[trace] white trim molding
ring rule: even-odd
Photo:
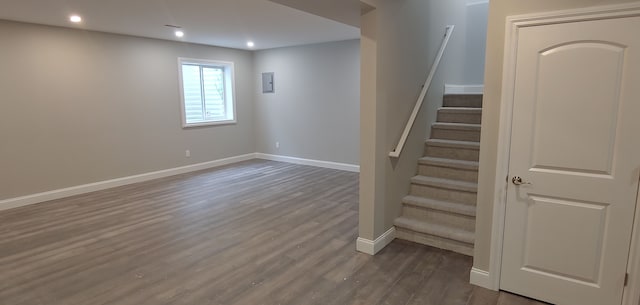
[[[627,285],[624,290],[623,297],[623,305],[640,305],[640,191],[636,201],[636,212],[632,236],[632,241],[629,261],[627,269],[629,276]]]
[[[481,84],[477,85],[463,85],[445,84],[445,88],[444,93],[445,95],[452,94],[483,94],[484,90],[484,85]]]
[[[373,241],[371,240],[360,237],[357,238],[356,245],[356,249],[357,251],[371,255],[375,255],[376,254],[390,243],[395,239],[395,234],[396,230],[395,225],[388,230]]]
[[[261,153],[256,153],[256,158],[260,159],[276,161],[305,165],[327,168],[347,171],[354,172],[360,172],[360,166],[358,165],[334,162],[308,159],[286,156]]]
[[[236,100],[234,62],[228,61],[188,58],[178,57],[178,64],[179,84],[182,126],[184,128],[199,127],[203,126],[237,124]],[[196,122],[188,122],[185,109],[186,106],[185,101],[183,65],[193,65],[199,67],[200,72],[201,91],[204,90],[204,80],[202,74],[203,67],[213,67],[222,69],[223,73],[223,85],[225,113],[222,118],[211,118]],[[202,91],[202,98],[204,98],[204,91]],[[230,112],[226,111],[231,108]],[[204,113],[206,111],[202,109]]]
[[[327,168],[342,170],[353,172],[359,172],[359,166],[350,164],[314,160],[258,153],[252,153],[236,156],[200,163],[130,176],[75,186],[12,198],[0,200],[0,211],[39,203],[111,188],[152,180],[185,173],[208,169],[253,159],[262,159]]]
[[[491,277],[488,271],[480,270],[482,269],[473,268],[471,269],[470,274],[470,283],[477,286],[489,289],[492,289]]]
[[[253,159],[255,158],[255,153],[248,154],[221,159],[195,164],[163,170],[125,177],[108,180],[65,188],[19,197],[0,200],[0,211],[29,205],[43,202],[87,193],[151,180],[201,170],[217,167],[230,164]]]
[[[514,100],[517,43],[519,38],[519,29],[526,27],[564,23],[640,16],[640,2],[626,4],[610,5],[532,14],[507,17],[506,23],[503,72],[498,146],[494,194],[491,244],[490,263],[487,275],[489,279],[483,287],[495,290],[499,290],[501,269],[506,208],[506,196],[507,182],[505,178],[509,173],[509,163],[512,120],[512,112]],[[631,252],[630,262],[640,262],[640,251]],[[635,281],[635,287],[628,289],[633,289],[636,299],[639,294],[638,277],[630,279]],[[634,240],[638,239],[638,231],[636,227]],[[625,303],[625,305],[640,305],[636,303]],[[637,265],[636,270],[640,269]],[[636,249],[640,246],[636,245]]]

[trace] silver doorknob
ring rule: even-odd
[[[517,176],[514,176],[512,179],[512,183],[515,185],[531,185],[531,183],[529,182],[524,182],[521,177]]]

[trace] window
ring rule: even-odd
[[[189,59],[179,58],[179,65],[182,118],[183,127],[190,127],[221,124],[228,124],[236,122],[235,113],[233,63],[229,62]]]

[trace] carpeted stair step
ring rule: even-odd
[[[469,231],[460,229],[455,227],[437,224],[426,223],[416,219],[402,215],[393,222],[396,227],[396,236],[399,238],[423,244],[456,252],[472,256],[473,254],[473,247],[475,239],[475,234]]]
[[[411,179],[410,194],[402,198],[402,216],[394,221],[397,238],[403,239],[472,256],[475,238],[475,225],[480,139],[480,132],[482,117],[482,95],[467,94],[463,95],[444,95],[442,107],[438,109],[437,118],[431,129],[431,138],[425,141],[424,157],[418,160],[418,175]]]
[[[431,139],[441,139],[450,140],[465,141],[480,142],[480,132],[481,128],[480,124],[449,123],[439,123],[437,122],[432,125],[431,132]]]
[[[467,204],[475,206],[477,198],[477,183],[432,177],[419,175],[411,178],[411,183],[410,194],[412,195],[445,201]]]
[[[480,144],[479,142],[436,139],[429,139],[425,141],[425,150],[424,155],[430,157],[446,158],[451,159],[475,161],[479,161],[479,152]]]
[[[452,107],[443,107],[438,109],[437,116],[437,122],[454,123],[479,124],[481,123],[482,113],[482,108]]]
[[[417,196],[411,195],[406,195],[402,201],[404,205],[412,206],[427,209],[435,210],[457,214],[463,215],[471,217],[476,217],[476,207],[471,205],[450,202]]]
[[[473,232],[476,224],[475,216],[465,214],[476,213],[475,212],[475,207],[468,205],[437,200],[415,196],[411,196],[412,198],[404,198],[403,201],[402,215],[427,223],[450,226]],[[462,214],[457,212],[467,213]]]
[[[461,107],[478,108],[482,108],[482,101],[483,97],[479,94],[448,94],[443,96],[443,107]]]
[[[418,172],[419,175],[464,181],[474,182],[478,182],[478,170],[479,162],[476,161],[460,160],[444,158],[428,157],[423,157],[418,160],[419,167]]]

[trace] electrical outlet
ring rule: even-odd
[[[186,150],[185,153],[185,157],[189,158],[190,156],[191,158],[191,154],[190,150]]]
[[[276,149],[279,149],[280,147],[280,143],[277,141],[275,144]]]

